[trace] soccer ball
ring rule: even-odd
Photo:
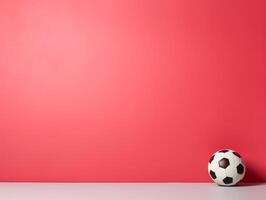
[[[210,176],[213,181],[219,185],[226,186],[230,186],[235,185],[243,179],[245,175],[246,169],[245,165],[240,155],[236,152],[232,150],[228,149],[225,149],[218,151],[214,154],[211,157],[208,164],[208,171]]]

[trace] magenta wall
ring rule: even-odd
[[[100,1],[58,0],[5,0],[0,3],[0,181],[170,181],[208,181],[207,164],[210,154],[221,148],[232,148],[240,152],[246,160],[248,167],[247,181],[266,181],[266,56],[266,3],[262,0],[235,1],[197,0],[104,0]]]

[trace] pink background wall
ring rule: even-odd
[[[0,181],[159,181],[210,181],[207,172],[207,164],[210,154],[221,148],[233,148],[242,154],[248,165],[247,181],[266,181],[266,43],[266,3],[262,0],[226,0],[222,1],[210,0],[96,0],[47,0],[43,1],[29,0],[1,0],[0,5]]]

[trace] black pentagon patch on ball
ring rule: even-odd
[[[225,184],[229,184],[233,183],[233,178],[229,177],[227,177],[223,179],[223,181]]]
[[[215,172],[214,173],[211,169],[210,172],[209,172],[211,177],[214,179],[216,179],[217,178]]]
[[[218,152],[222,153],[225,153],[229,151],[230,150],[223,149],[225,150],[221,150]]]
[[[237,167],[237,173],[239,174],[243,174],[244,172],[244,168],[242,164],[239,164]]]
[[[236,152],[232,152],[233,154],[240,158],[241,158],[240,154]]]
[[[213,160],[215,156],[216,155],[212,155],[210,159],[209,158],[209,162],[210,164]]]
[[[219,167],[226,169],[230,164],[229,159],[225,158],[222,158],[219,162]]]

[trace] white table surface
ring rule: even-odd
[[[257,184],[234,187],[219,187],[214,184],[208,183],[0,183],[0,199],[3,200],[76,200],[151,200],[175,200],[179,199],[196,200],[254,200],[266,200],[266,184]]]

